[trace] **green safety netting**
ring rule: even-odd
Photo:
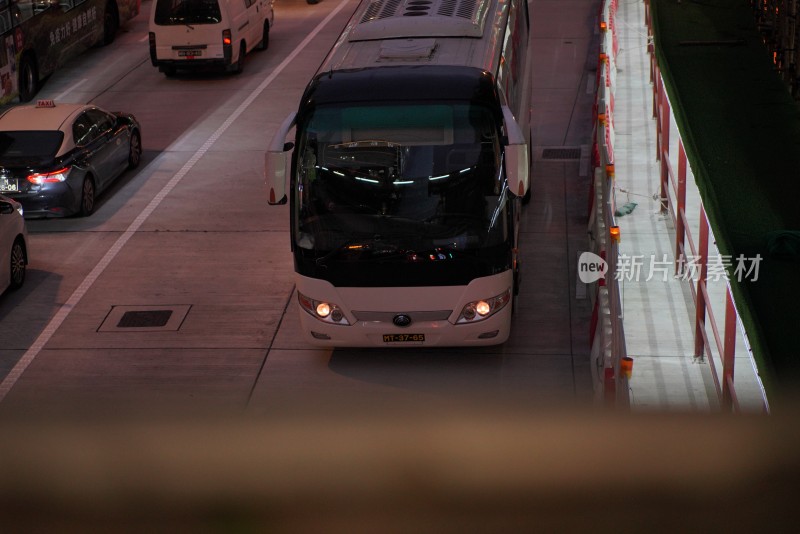
[[[800,387],[800,205],[800,109],[779,77],[755,26],[754,14],[748,0],[650,0],[656,55],[688,157],[722,255],[731,257],[731,282],[734,299],[751,343],[755,359],[769,396],[795,393]],[[752,259],[747,269],[736,273],[737,258]],[[720,309],[717,320],[720,324],[724,320]]]

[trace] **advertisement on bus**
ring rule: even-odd
[[[0,104],[6,104],[18,97],[20,102],[30,101],[41,87],[42,81],[70,59],[92,47],[111,44],[120,25],[135,17],[140,12],[140,0],[0,0],[0,77]]]

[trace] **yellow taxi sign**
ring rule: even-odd
[[[38,99],[36,105],[37,108],[55,108],[56,106],[54,100],[50,99]]]

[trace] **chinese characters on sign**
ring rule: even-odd
[[[688,256],[677,261],[677,271],[672,260],[665,253],[660,260],[654,254],[647,258],[643,255],[634,255],[620,254],[617,260],[615,279],[619,281],[643,281],[660,280],[665,282],[672,278],[695,282],[700,279],[702,271],[702,258],[698,256]],[[753,257],[747,257],[741,254],[734,259],[728,255],[709,256],[707,263],[707,280],[713,282],[723,280],[728,280],[728,273],[732,272],[733,277],[738,281],[757,282],[759,275],[759,270],[762,259],[760,253]]]
[[[97,7],[91,7],[90,9],[78,14],[70,20],[68,20],[61,26],[56,28],[50,32],[50,44],[55,45],[86,28],[92,23],[97,20]]]

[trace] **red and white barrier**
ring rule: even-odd
[[[590,251],[606,260],[608,267],[604,278],[593,284],[589,292],[593,308],[589,337],[591,350],[590,354],[596,397],[610,407],[627,409],[630,405],[628,381],[632,360],[627,356],[621,314],[621,303],[618,281],[615,277],[619,238],[619,230],[614,221],[615,204],[614,193],[615,168],[614,163],[614,97],[616,82],[616,57],[619,49],[615,18],[618,0],[607,0],[602,3],[598,18],[601,37],[596,80],[597,90],[593,113],[594,129],[592,152],[593,180],[590,188],[589,209]]]

